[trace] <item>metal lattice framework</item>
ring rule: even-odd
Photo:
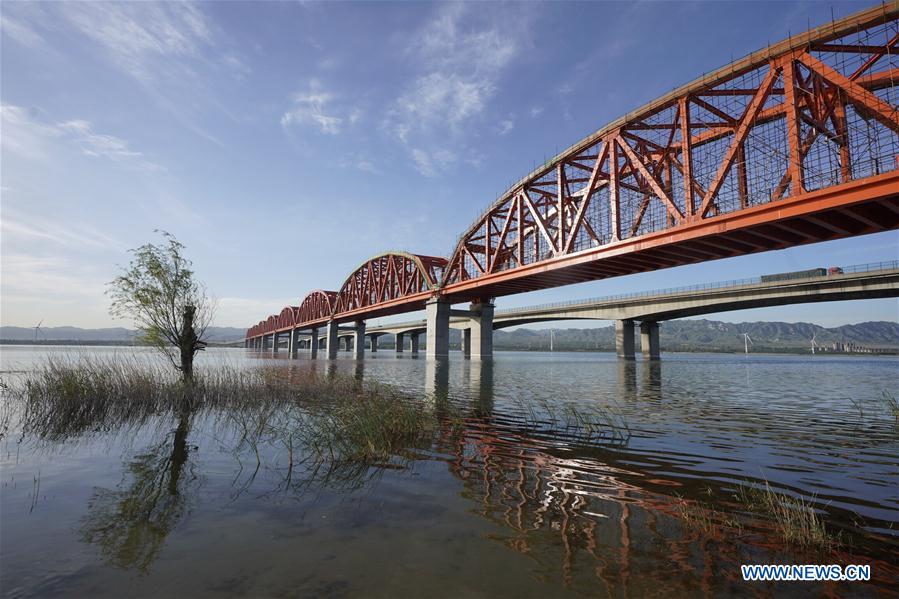
[[[302,323],[308,326],[311,323],[325,322],[333,316],[335,307],[337,302],[337,292],[331,291],[316,290],[311,292],[306,296],[301,304],[297,318],[297,323]]]
[[[354,270],[338,292],[312,292],[297,310],[291,307],[247,330],[248,338],[330,320],[344,321],[418,310],[435,294],[453,302],[487,299],[503,295],[899,228],[899,1],[893,0],[757,52],[687,85],[610,124],[569,148],[512,186],[460,238],[450,260],[398,252],[377,255]]]
[[[624,242],[646,238],[649,244],[665,245],[670,239],[648,241],[653,233],[693,229],[701,222],[725,222],[727,215],[895,171],[899,152],[899,125],[897,121],[899,58],[896,54],[899,33],[894,8],[879,7],[746,58],[685,87],[604,128],[563,153],[513,186],[462,236],[452,256],[443,285],[452,294],[454,285],[475,279],[498,280],[497,273],[542,264],[584,251],[622,246]],[[736,235],[716,239],[717,248],[698,242],[654,253],[652,263],[659,267],[749,252],[889,227],[897,218],[889,212],[895,201],[884,208],[850,209],[836,215],[827,215],[799,232]],[[636,255],[632,261],[619,260],[604,272],[590,272],[583,280],[648,269]],[[546,284],[490,289],[487,296],[575,281],[547,279]]]
[[[288,306],[283,309],[276,319],[276,325],[278,329],[293,328],[298,322],[297,318],[299,307],[295,306]]]
[[[359,266],[346,280],[338,293],[335,314],[349,314],[377,306],[385,306],[398,301],[405,305],[416,299],[425,300],[436,290],[447,262],[445,258],[418,255],[401,252],[389,252],[374,257]]]

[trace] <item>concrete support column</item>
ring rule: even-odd
[[[311,354],[311,358],[316,359],[317,357],[317,352],[319,344],[318,335],[318,328],[312,328],[310,334],[310,338],[309,345]]]
[[[280,337],[280,333],[277,332],[273,334],[273,341],[272,352],[274,353],[278,353],[279,349]]]
[[[333,321],[329,321],[326,326],[326,341],[327,359],[335,359],[337,356],[339,340],[338,333],[338,323]]]
[[[349,352],[351,351],[352,347],[352,337],[350,336],[345,336],[344,339],[344,351]]]
[[[291,329],[288,333],[288,354],[290,358],[295,357],[299,341],[298,336],[298,331],[295,329]]]
[[[615,333],[616,351],[619,358],[630,360],[635,359],[634,328],[634,322],[631,320],[618,320],[615,324]]]
[[[642,321],[640,325],[641,337],[641,347],[644,359],[656,360],[660,359],[659,323],[654,321]]]
[[[426,303],[426,357],[431,358],[441,358],[448,357],[449,349],[449,325],[451,304],[443,299],[433,299]]]
[[[378,351],[378,342],[379,336],[377,335],[372,335],[371,337],[370,335],[371,352],[374,353]]]
[[[461,331],[461,350],[464,357],[471,357],[471,346],[472,332],[471,328],[466,328]]]
[[[473,359],[487,359],[492,358],[493,350],[493,328],[494,306],[492,303],[481,303],[471,305],[472,318],[470,354]]]
[[[410,349],[412,354],[415,355],[419,354],[420,333],[412,333],[410,339]]]
[[[395,349],[396,353],[403,353],[404,349],[405,338],[404,334],[400,333],[395,335]]]
[[[354,343],[355,349],[355,359],[363,359],[365,350],[365,336],[366,322],[361,320],[356,322]]]

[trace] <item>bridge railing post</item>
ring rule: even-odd
[[[616,350],[618,357],[628,360],[635,360],[634,329],[634,320],[617,320],[615,324],[615,332]]]
[[[439,297],[426,302],[426,357],[431,358],[443,358],[448,357],[449,349],[449,325],[451,304],[446,300]]]

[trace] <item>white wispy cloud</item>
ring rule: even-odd
[[[126,141],[115,136],[96,132],[91,122],[79,119],[56,123],[41,121],[28,110],[20,106],[5,104],[0,107],[0,122],[3,128],[2,146],[5,150],[29,159],[47,159],[52,143],[65,143],[79,147],[82,153],[88,156],[109,159],[130,167],[146,171],[159,171],[165,169],[148,159],[143,153],[131,149]]]
[[[454,3],[440,5],[434,17],[412,36],[405,52],[420,72],[403,90],[393,103],[383,123],[385,130],[407,147],[414,166],[424,175],[433,176],[451,167],[461,155],[468,155],[470,126],[481,118],[498,89],[501,75],[520,51],[527,18],[512,26],[500,18],[494,18],[479,5]]]
[[[417,170],[422,174],[426,176],[434,176],[445,170],[453,164],[457,162],[458,156],[452,151],[445,149],[440,149],[432,152],[419,148],[411,148],[411,155]]]
[[[498,128],[498,135],[504,135],[508,133],[513,130],[515,125],[514,120],[510,119],[504,119],[499,123]]]
[[[362,118],[362,109],[357,106],[339,106],[337,95],[324,89],[320,81],[316,79],[311,79],[307,91],[297,91],[292,98],[292,107],[282,115],[281,122],[282,127],[287,128],[294,126],[311,126],[317,129],[323,134],[336,135],[340,133],[344,125],[357,123]]]
[[[380,170],[376,166],[373,161],[364,155],[356,153],[345,157],[340,162],[340,166],[343,168],[353,168],[372,174],[380,174]]]
[[[48,220],[47,216],[25,218],[21,215],[11,214],[7,207],[0,223],[0,227],[7,241],[17,245],[30,240],[36,240],[42,243],[51,243],[71,249],[88,247],[108,249],[123,248],[121,242],[113,237],[106,234],[85,223],[71,223],[64,225]]]
[[[70,24],[105,50],[109,59],[130,75],[147,84],[157,80],[166,68],[170,69],[191,70],[177,59],[199,58],[204,49],[212,45],[212,27],[203,13],[195,4],[178,2],[155,3],[149,2],[119,3],[91,2],[74,2],[61,4],[60,9]]]
[[[125,140],[114,136],[95,132],[91,123],[84,120],[73,120],[60,123],[43,122],[31,116],[30,112],[23,107],[12,105],[1,105],[0,110],[0,121],[3,127],[2,145],[5,150],[26,158],[35,159],[45,159],[49,154],[52,142],[63,142],[78,146],[85,155],[111,159],[140,169],[154,171],[163,169],[159,165],[148,160],[143,153],[131,150]]]
[[[217,144],[222,143],[198,124],[200,115],[210,107],[221,108],[214,94],[206,87],[209,73],[219,73],[223,68],[239,79],[249,75],[252,71],[242,56],[229,45],[227,39],[198,5],[191,2],[77,2],[43,3],[6,2],[3,11],[3,33],[16,42],[29,47],[42,46],[66,53],[71,52],[70,39],[87,40],[87,48],[141,85],[146,94],[181,121],[188,129]]]
[[[20,44],[30,48],[37,48],[45,45],[47,41],[24,20],[20,20],[12,17],[5,11],[0,16],[0,30],[4,36]]]

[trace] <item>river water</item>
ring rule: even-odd
[[[0,442],[0,582],[4,596],[334,596],[447,597],[682,596],[740,594],[890,595],[899,584],[899,426],[882,401],[886,393],[899,398],[899,360],[888,357],[666,354],[660,363],[625,363],[606,353],[498,353],[492,362],[467,361],[456,355],[441,363],[383,350],[361,361],[276,357],[239,349],[214,349],[202,356],[197,368],[277,366],[289,374],[339,372],[361,379],[391,383],[426,402],[439,398],[458,407],[463,417],[446,433],[394,463],[322,475],[291,467],[287,445],[272,443],[250,450],[239,442],[238,423],[209,415],[192,419],[188,427],[160,420],[126,431],[98,430],[51,442],[23,435],[9,396],[3,398],[11,418]],[[764,517],[753,515],[735,498],[741,485],[765,486],[812,503],[840,544],[827,549],[803,549],[786,542]],[[874,580],[866,583],[743,583],[740,564],[870,563]],[[0,351],[4,383],[11,384],[50,354],[155,358],[147,350],[128,348],[37,348],[4,346]],[[610,426],[594,435],[575,431],[566,415],[568,410],[601,410]],[[707,506],[708,524],[691,521],[684,506]]]

